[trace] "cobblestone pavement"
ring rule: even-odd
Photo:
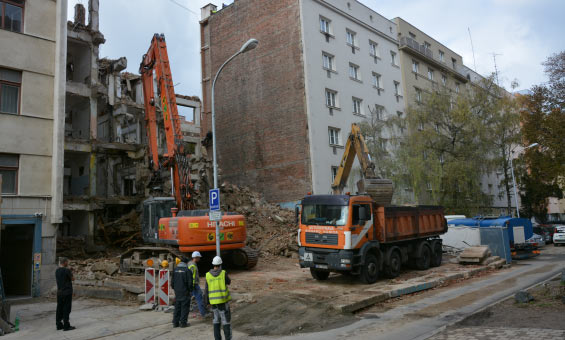
[[[517,340],[528,340],[532,339],[541,340],[561,340],[565,339],[565,330],[542,329],[530,328],[523,328],[471,327],[464,327],[461,328],[446,330],[428,339],[431,340],[498,340],[508,339]]]

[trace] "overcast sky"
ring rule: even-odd
[[[359,0],[387,18],[401,17],[462,56],[465,64],[474,69],[473,57],[468,27],[471,31],[474,46],[477,71],[486,76],[494,71],[493,53],[497,54],[496,59],[501,82],[508,88],[512,80],[517,79],[521,90],[546,81],[541,64],[549,55],[565,49],[565,22],[562,17],[565,12],[565,0],[476,0],[470,1],[434,0]],[[200,8],[210,2],[221,6],[221,2],[214,0],[100,0],[100,29],[106,39],[100,50],[100,57],[118,58],[124,55],[128,60],[128,71],[137,73],[141,56],[147,51],[153,33],[165,33],[176,93],[201,96],[200,50],[199,31]],[[72,21],[75,3],[82,3],[88,10],[88,0],[69,0],[68,18]],[[227,4],[234,1],[223,1]]]

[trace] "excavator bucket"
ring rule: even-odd
[[[388,179],[374,179],[370,178],[368,179],[362,179],[357,182],[358,191],[361,195],[361,193],[365,193],[371,197],[377,204],[385,206],[391,205],[393,193],[393,185],[392,180]]]

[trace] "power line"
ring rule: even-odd
[[[474,67],[474,71],[477,72],[476,66],[476,62],[474,49],[473,42],[470,29],[468,26],[468,29],[471,45],[473,57]]]
[[[171,2],[184,9],[197,16],[198,16],[198,14],[192,10],[185,6],[175,0],[168,0]]]

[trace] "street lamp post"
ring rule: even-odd
[[[516,207],[517,217],[520,218],[519,208],[518,203],[517,194],[516,183],[513,166],[513,157],[514,151],[511,151],[511,154],[510,161],[512,178],[513,184],[514,198]],[[538,143],[534,143],[524,148],[524,150],[526,150],[532,147],[534,147],[538,145]]]
[[[217,72],[213,80],[211,92],[211,100],[212,122],[213,164],[213,169],[214,189],[218,189],[217,162],[217,156],[215,122],[215,85],[218,78],[221,72],[226,65],[236,57],[241,54],[249,51],[255,48],[259,44],[258,40],[254,39],[250,39],[241,47],[239,51],[226,60],[220,67]],[[220,257],[220,238],[219,225],[217,221],[215,221],[216,245],[216,255]]]

